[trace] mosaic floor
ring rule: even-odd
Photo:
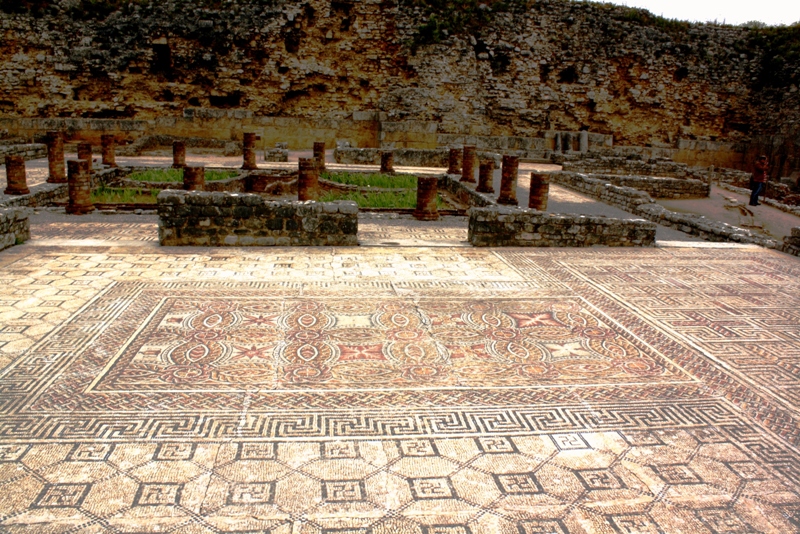
[[[54,227],[32,228],[32,242],[0,253],[0,533],[300,533],[359,534],[703,533],[800,532],[800,260],[754,247],[555,250],[436,248],[217,249],[156,247],[124,224],[72,232]],[[97,231],[105,246],[69,245]]]

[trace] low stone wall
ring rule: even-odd
[[[56,202],[64,202],[68,200],[68,186],[66,183],[58,184],[54,184],[45,182],[33,186],[29,186],[30,193],[25,195],[6,195],[0,194],[0,207],[38,207],[47,206]],[[118,168],[109,168],[111,169],[97,170],[92,179],[92,185],[114,183],[118,176],[124,172]],[[138,187],[142,187],[141,183]]]
[[[619,175],[681,178],[691,178],[708,181],[708,169],[697,167],[691,167],[686,164],[667,160],[655,159],[646,160],[635,157],[620,157],[608,156],[606,157],[569,159],[568,157],[554,158],[554,162],[561,164],[564,171],[585,173]]]
[[[441,190],[447,191],[455,197],[461,203],[471,207],[477,207],[494,206],[496,203],[493,198],[487,195],[480,193],[460,182],[460,175],[445,175],[438,178],[437,187]]]
[[[0,160],[2,160],[9,155],[17,155],[21,156],[26,160],[39,159],[47,157],[47,150],[46,145],[37,143],[30,143],[28,144],[0,145]]]
[[[250,246],[357,245],[358,207],[354,201],[324,202],[268,201],[256,194],[164,190],[158,195],[159,239],[161,246]]]
[[[780,210],[800,217],[800,206],[790,205],[768,197],[759,201],[762,203],[774,207]],[[752,193],[750,190],[743,187],[738,187],[728,183],[720,182],[719,186],[724,189],[733,192],[748,196]],[[774,186],[776,184],[770,184],[770,186]]]
[[[187,148],[206,148],[222,150],[225,156],[238,156],[242,155],[242,144],[235,141],[229,141],[197,137],[184,138],[170,135],[147,135],[139,138],[131,144],[121,146],[117,148],[117,153],[122,156],[139,156],[144,152],[159,149],[171,149],[174,141],[179,140],[184,141]]]
[[[551,181],[565,186],[659,224],[677,229],[688,234],[697,236],[709,241],[721,242],[726,241],[757,244],[769,248],[780,248],[781,244],[772,239],[767,238],[745,229],[709,219],[704,216],[674,212],[656,203],[647,193],[628,187],[622,187],[579,173],[557,172],[551,174]]]
[[[495,207],[473,208],[469,209],[468,238],[472,246],[524,246],[547,247],[622,246],[652,246],[655,241],[656,224],[642,220],[613,219],[600,216],[587,216],[567,214],[549,214],[539,211],[525,208]]]
[[[654,198],[675,199],[704,198],[709,196],[710,186],[707,182],[694,179],[684,179],[641,176],[633,176],[606,174],[588,174],[589,177],[624,187],[628,187],[645,192]]]
[[[10,247],[16,244],[21,244],[30,239],[29,218],[29,214],[28,210],[21,208],[4,208],[0,207],[0,250]]]
[[[449,167],[449,149],[445,148],[431,149],[415,149],[399,148],[394,150],[394,166],[430,167],[445,168]],[[334,151],[334,159],[337,163],[346,164],[380,165],[381,155],[386,149],[365,148],[337,147]],[[477,151],[478,159],[483,160],[493,160],[497,169],[501,163],[501,155],[495,152]]]
[[[781,250],[785,252],[796,256],[800,256],[800,227],[793,227],[789,236],[784,237],[784,242]]]

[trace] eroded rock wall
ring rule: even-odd
[[[219,6],[171,1],[148,3],[117,2],[121,7],[101,16],[75,9],[73,0],[59,0],[37,13],[3,14],[0,48],[0,115],[7,117],[74,117],[148,120],[182,116],[186,108],[242,110],[242,117],[262,116],[295,117],[321,121],[371,117],[386,124],[414,121],[435,123],[435,134],[542,137],[546,131],[584,129],[614,136],[615,144],[678,148],[681,140],[727,141],[737,152],[757,135],[765,143],[797,137],[799,120],[795,66],[783,64],[781,77],[764,74],[776,54],[754,29],[717,25],[686,25],[643,16],[641,11],[601,4],[552,0],[483,5],[485,23],[476,29],[454,34],[441,30],[434,39],[421,39],[421,30],[433,20],[424,2],[315,0],[268,3],[258,0],[239,0]]]

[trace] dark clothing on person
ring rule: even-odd
[[[751,183],[750,185],[751,193],[749,205],[754,206],[759,206],[758,197],[766,190],[767,174],[769,164],[767,158],[759,158],[755,164],[755,169],[751,177]]]
[[[766,187],[766,183],[762,182],[754,181],[751,193],[749,205],[754,206],[761,205],[758,201],[758,197],[763,193]]]

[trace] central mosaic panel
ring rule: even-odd
[[[140,326],[109,354],[105,366],[84,391],[89,393],[167,390],[325,390],[531,387],[535,386],[609,383],[616,384],[685,380],[688,376],[613,321],[578,298],[447,300],[362,299],[201,298],[185,296],[161,297],[145,316],[131,317],[134,311],[122,314],[118,320],[136,321]],[[149,311],[139,306],[138,314]]]

